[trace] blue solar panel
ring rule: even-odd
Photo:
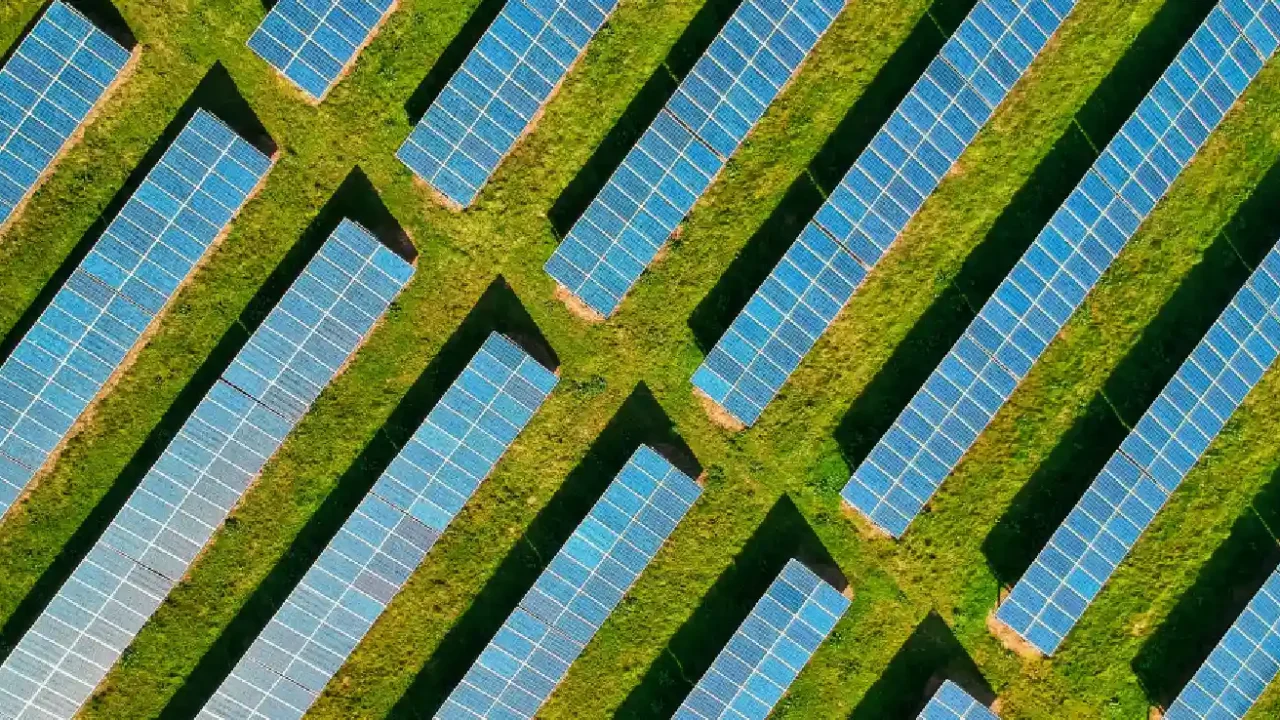
[[[673,717],[679,720],[765,720],[799,673],[831,631],[850,603],[849,599],[796,560],[790,560],[687,697]]]
[[[279,0],[269,12],[247,43],[251,49],[317,102],[325,97],[392,9],[393,0]]]
[[[1272,0],[1232,20],[1234,1],[1216,7],[1063,204],[932,375],[857,470],[842,493],[846,501],[891,535],[899,537],[978,437],[1166,191],[1275,49],[1280,31],[1280,5]]]
[[[508,0],[500,13],[396,154],[416,175],[454,203],[466,207],[473,203],[478,193],[517,142],[617,5],[617,0]]]
[[[919,715],[917,720],[999,720],[996,714],[978,702],[952,681],[946,680]]]
[[[0,368],[0,516],[12,505],[34,475],[47,463],[82,414],[139,341],[145,331],[226,227],[270,168],[270,160],[205,111],[197,111],[41,315]]]
[[[1054,652],[1169,497],[1280,352],[1280,249],[1274,247],[1117,450],[999,610],[996,617],[1045,654]]]
[[[336,375],[412,274],[414,269],[355,224],[344,219],[193,412],[91,550],[0,667],[0,713],[11,717],[70,718],[76,713],[169,591],[181,578],[318,393]]]
[[[0,71],[0,228],[6,222],[34,188],[107,90],[119,77],[130,56],[126,50],[77,11],[59,0],[54,0]]]
[[[764,113],[844,6],[845,0],[747,0],[742,3],[670,99],[545,265],[546,272],[594,312],[609,316]]]
[[[344,662],[546,398],[559,379],[504,336],[492,334],[305,575],[200,713],[199,718],[282,720],[301,717]]]
[[[700,486],[647,446],[640,447],[547,567],[436,714],[441,720],[469,720],[482,717],[532,718],[562,680],[571,665],[654,556],[700,494]]]
[[[1239,720],[1245,716],[1280,670],[1280,571],[1275,571],[1268,579],[1164,715],[1164,720]]]
[[[743,424],[753,425],[763,411],[932,192],[1074,7],[1074,0],[1035,0],[1017,5],[1004,0],[984,0],[978,3],[822,206],[695,373],[693,385]]]

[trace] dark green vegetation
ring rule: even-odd
[[[182,108],[201,101],[266,129],[281,151],[266,186],[165,317],[158,332],[35,491],[0,527],[0,654],[28,626],[315,244],[343,212],[375,218],[388,211],[419,248],[418,275],[346,372],[322,397],[183,583],[141,635],[85,714],[101,718],[187,717],[199,706],[490,328],[541,333],[561,360],[562,384],[315,707],[314,717],[428,716],[638,441],[684,440],[707,474],[708,490],[548,704],[546,717],[646,717],[675,706],[788,553],[829,556],[848,574],[858,598],[777,713],[784,717],[910,718],[932,676],[944,672],[1000,694],[1005,718],[1138,718],[1177,690],[1274,563],[1280,376],[1266,377],[1052,662],[1021,660],[1001,648],[984,627],[1001,583],[1015,578],[1270,243],[1280,234],[1280,66],[1265,71],[902,543],[866,539],[841,511],[836,492],[862,458],[1212,4],[1206,0],[1081,0],[1076,13],[753,431],[732,436],[709,423],[687,380],[710,345],[968,8],[961,0],[852,0],[832,30],[613,321],[590,328],[566,313],[540,268],[556,242],[732,8],[732,0],[626,0],[474,209],[458,215],[435,205],[392,155],[423,108],[501,4],[497,1],[404,0],[352,72],[319,108],[308,105],[243,45],[265,11],[259,0],[119,0],[119,11],[143,47],[137,68],[0,243],[0,329],[12,344],[36,303],[92,242]],[[9,47],[40,2],[17,0],[0,5],[0,46]],[[1280,705],[1273,691],[1254,716],[1273,717]]]

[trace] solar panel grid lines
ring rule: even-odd
[[[850,599],[793,558],[784,567],[673,716],[677,720],[765,720],[817,649],[830,633],[850,604]]]
[[[183,576],[323,386],[333,379],[412,274],[414,268],[353,222],[342,221],[192,413],[95,544],[0,667],[0,712],[15,718],[70,718],[76,713],[166,595]]]
[[[85,124],[93,110],[122,76],[133,55],[72,7],[59,0],[53,1],[0,70],[0,231],[5,227]]]
[[[999,287],[945,358],[856,471],[842,493],[846,501],[888,534],[898,538],[980,435],[1154,207],[1275,50],[1280,34],[1280,5],[1269,0],[1246,12],[1237,1],[1216,6]]]
[[[744,425],[752,426],[897,238],[1074,8],[1075,0],[1035,0],[1025,3],[983,1],[976,5],[882,127],[693,375],[694,387]]]
[[[355,61],[356,57],[371,40],[379,27],[397,6],[397,0],[279,0],[272,8],[247,42],[249,47],[301,90],[314,103],[320,103]]]
[[[748,0],[739,5],[726,24],[546,263],[544,270],[593,315],[609,317],[773,101],[795,74],[844,6],[844,0]]]
[[[559,378],[505,336],[493,332],[307,572],[199,714],[199,718],[300,718],[329,682],[456,515],[556,385]]]
[[[930,700],[922,712],[918,715],[918,720],[1000,720],[996,714],[973,698],[959,686],[950,680],[946,680]]]
[[[398,150],[397,157],[420,179],[441,195],[448,203],[463,208],[469,207],[502,161],[534,123],[539,113],[615,8],[619,0],[508,0],[506,5]]]
[[[1275,571],[1268,578],[1189,682],[1164,714],[1165,720],[1214,720],[1230,718],[1237,720],[1243,718],[1257,701],[1280,669],[1280,571]]]
[[[1053,654],[1152,520],[1280,352],[1280,246],[1270,251],[1119,447],[997,611],[996,618],[1042,654]]]
[[[578,657],[699,496],[703,488],[651,448],[641,444],[536,581],[434,716],[443,720],[461,720],[482,717],[533,718]]]
[[[272,161],[204,110],[194,114],[20,342],[0,366],[0,517],[8,510],[41,469],[49,464],[86,410],[144,342],[149,329],[265,178]]]

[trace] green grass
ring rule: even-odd
[[[787,552],[828,553],[854,585],[855,605],[793,687],[778,717],[905,718],[933,673],[981,674],[1002,698],[1005,718],[1143,718],[1171,674],[1190,672],[1229,617],[1218,582],[1247,584],[1254,574],[1231,569],[1276,545],[1257,519],[1273,518],[1280,378],[1264,379],[1053,660],[1023,660],[1002,649],[984,627],[1004,573],[1041,542],[1175,366],[1243,277],[1245,258],[1274,241],[1280,101],[1280,66],[1263,72],[902,543],[871,540],[841,511],[837,494],[853,462],[878,437],[1043,221],[1140,90],[1132,83],[1206,4],[1203,0],[1083,0],[1062,31],[754,429],[734,436],[709,423],[687,381],[702,356],[693,329],[742,289],[722,277],[745,246],[748,258],[780,252],[820,196],[806,178],[838,177],[894,96],[936,48],[955,8],[926,9],[927,0],[855,0],[691,216],[666,258],[644,277],[612,322],[589,327],[568,315],[540,267],[557,242],[547,215],[622,118],[642,88],[661,87],[683,56],[666,57],[692,20],[703,32],[716,15],[694,0],[626,0],[473,210],[457,215],[434,204],[392,155],[410,129],[405,104],[475,9],[476,1],[404,0],[349,76],[319,108],[307,105],[242,44],[265,12],[257,0],[121,0],[118,7],[143,46],[137,68],[0,242],[0,329],[16,325],[214,64],[221,63],[282,151],[264,189],[166,315],[154,337],[29,497],[0,527],[0,643],[15,642],[179,423],[192,394],[260,308],[250,302],[303,234],[355,166],[361,169],[420,250],[417,276],[341,378],[332,384],[109,678],[84,715],[105,718],[190,716],[379,470],[378,459],[424,415],[469,332],[529,316],[561,358],[561,385],[315,706],[313,717],[411,716],[432,711],[636,441],[675,432],[707,470],[707,491],[544,708],[545,717],[648,717],[680,699]],[[0,8],[0,45],[9,46],[40,3],[18,0]],[[1274,716],[1280,703],[1273,691],[1251,717]]]

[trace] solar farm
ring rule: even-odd
[[[13,0],[0,14],[0,718],[441,718],[1260,719],[1280,716],[1280,379],[1280,2],[1273,0],[579,0]]]

